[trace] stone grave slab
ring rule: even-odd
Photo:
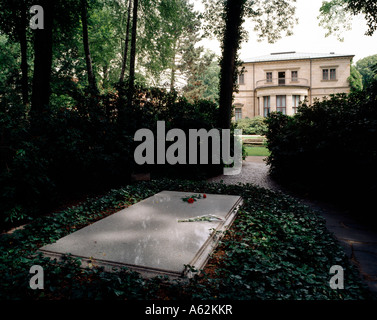
[[[219,231],[223,231],[234,221],[238,208],[242,201],[241,196],[207,194],[205,198],[198,199],[193,203],[185,203],[182,199],[197,193],[169,191],[163,191],[155,195],[81,229],[39,249],[44,254],[52,258],[59,258],[64,254],[70,254],[75,257],[82,258],[82,266],[86,267],[90,263],[95,265],[104,266],[106,270],[111,271],[120,267],[127,267],[147,276],[163,275],[174,276],[190,276],[190,271],[186,270],[185,265],[190,265],[199,270],[205,266],[210,254],[217,244]]]

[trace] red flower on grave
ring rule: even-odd
[[[192,198],[190,198],[186,201],[188,201],[188,203],[193,203],[195,200]]]
[[[206,198],[207,197],[206,194],[203,194],[203,198]]]

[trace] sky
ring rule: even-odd
[[[326,30],[319,26],[319,20],[317,19],[322,2],[322,0],[297,0],[296,5],[296,16],[299,20],[298,24],[294,27],[292,36],[283,38],[274,44],[268,44],[267,41],[258,42],[251,23],[246,22],[245,26],[249,33],[249,38],[247,42],[242,44],[240,55],[241,60],[254,57],[266,55],[275,52],[285,52],[289,51],[317,53],[327,53],[334,52],[338,54],[356,55],[353,60],[354,63],[363,58],[372,55],[377,54],[377,32],[372,36],[366,36],[365,33],[367,29],[366,21],[362,15],[353,18],[352,29],[343,33],[344,41],[341,42],[334,36],[325,37]],[[215,40],[205,40],[200,44],[210,49],[219,55],[221,54],[220,44]],[[193,0],[196,10],[202,10],[201,0]]]

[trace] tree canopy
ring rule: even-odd
[[[348,79],[350,86],[350,88],[351,92],[355,92],[360,91],[363,89],[363,78],[359,71],[358,70],[354,65],[351,65],[350,70],[350,75]]]
[[[89,86],[102,92],[113,89],[119,79],[127,79],[134,68],[136,81],[148,85],[179,90],[189,98],[202,98],[205,91],[217,92],[217,85],[215,81],[202,81],[206,76],[207,68],[218,59],[212,54],[205,54],[204,49],[196,44],[202,39],[200,33],[202,17],[188,0],[139,0],[136,12],[134,1],[112,0],[97,0],[93,1],[81,0],[54,1],[52,6],[51,1],[7,0],[0,0],[0,23],[1,45],[5,50],[14,54],[14,61],[11,55],[0,61],[0,78],[12,84],[16,90],[12,97],[20,96],[26,105],[29,101],[29,94],[32,99],[32,109],[42,109],[42,105],[52,104],[59,105],[59,99],[72,104],[77,92]],[[28,27],[31,16],[29,9],[35,3],[46,7],[46,28],[42,30],[32,30]],[[133,24],[135,26],[134,49],[131,44]],[[9,68],[16,63],[19,68],[13,67],[11,73]],[[38,94],[33,94],[33,86]],[[131,57],[132,49],[135,57]],[[216,88],[207,88],[211,85]]]
[[[207,35],[216,37],[222,42],[222,56],[220,62],[221,71],[220,76],[219,103],[220,107],[219,122],[219,126],[226,129],[230,129],[232,114],[233,92],[237,90],[237,76],[241,69],[241,62],[239,61],[238,54],[242,41],[246,40],[248,33],[243,26],[245,19],[250,18],[254,21],[255,25],[254,29],[260,41],[264,39],[271,43],[275,42],[283,36],[282,32],[287,36],[292,35],[292,28],[297,21],[294,15],[295,11],[294,0],[255,1],[247,0],[215,0],[217,1],[204,0],[206,11],[205,15],[207,22],[205,29]]]
[[[323,1],[318,18],[320,21],[320,25],[327,30],[326,36],[333,35],[335,36],[341,41],[345,40],[342,35],[344,31],[350,30],[353,19],[353,17],[360,14],[364,16],[368,29],[365,34],[369,36],[373,35],[377,27],[377,2],[374,0],[332,0],[328,1]]]
[[[376,70],[377,62],[377,54],[375,55],[369,56],[359,60],[356,63],[356,68],[361,75],[363,84],[366,87],[370,86],[373,82],[377,80],[377,74]]]

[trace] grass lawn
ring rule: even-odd
[[[264,137],[265,136],[257,135],[242,135],[242,138],[245,139],[259,139]]]
[[[245,146],[247,156],[268,156],[270,155],[270,151],[264,146]]]
[[[158,181],[142,182],[111,191],[101,198],[90,199],[79,205],[34,220],[23,229],[18,230],[11,234],[0,235],[0,300],[13,299],[65,299],[188,299],[230,299],[275,300],[318,299],[339,300],[350,299],[354,300],[371,298],[370,293],[360,281],[357,271],[349,262],[343,250],[326,228],[324,219],[315,212],[291,197],[247,184],[243,185],[226,185],[219,183],[163,179]],[[179,281],[168,283],[164,278],[143,279],[135,272],[125,269],[116,273],[107,273],[102,268],[83,269],[79,268],[79,260],[68,256],[62,261],[50,260],[37,253],[37,249],[102,218],[163,190],[170,190],[212,194],[230,194],[242,196],[244,202],[231,228],[226,233],[201,275],[187,282]],[[330,276],[329,271],[332,265],[341,265],[345,272],[344,290],[334,290],[329,287]],[[29,271],[32,265],[41,265],[44,270],[44,290],[31,290],[29,286],[31,275]]]

